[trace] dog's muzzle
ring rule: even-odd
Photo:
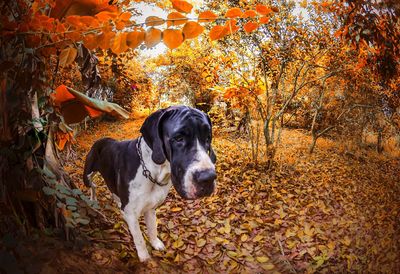
[[[206,196],[210,196],[214,190],[215,186],[215,180],[217,176],[215,170],[216,169],[204,169],[206,170],[196,171],[193,174],[193,182],[195,186],[196,191],[195,191],[194,195],[198,198]]]

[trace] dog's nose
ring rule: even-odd
[[[214,169],[205,169],[207,170],[198,171],[194,173],[194,180],[199,184],[209,184],[213,183],[216,178],[216,173]]]

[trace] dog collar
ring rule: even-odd
[[[142,166],[143,171],[142,172],[143,176],[150,180],[152,183],[161,186],[165,186],[169,183],[168,181],[165,183],[164,184],[159,182],[155,179],[152,176],[150,170],[148,170],[143,159],[140,145],[141,143],[142,138],[141,135],[138,139],[136,146],[138,155],[139,157],[140,163]]]

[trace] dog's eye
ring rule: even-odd
[[[176,136],[174,137],[174,141],[179,143],[184,141],[184,137],[181,135]]]

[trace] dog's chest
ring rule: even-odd
[[[138,177],[143,177],[141,178],[136,178],[131,182],[129,190],[129,201],[127,207],[134,211],[138,214],[142,214],[148,210],[157,208],[166,198],[171,187],[171,182],[164,186],[160,186],[156,185],[140,174]]]

